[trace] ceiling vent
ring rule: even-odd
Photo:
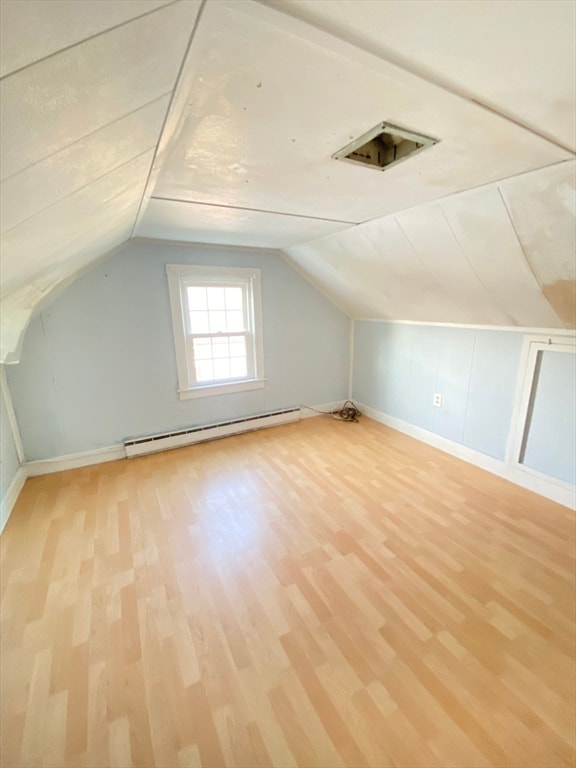
[[[382,122],[371,130],[347,145],[332,156],[335,159],[363,165],[380,171],[390,167],[438,143],[437,139],[422,135],[388,123]]]

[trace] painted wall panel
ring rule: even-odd
[[[361,403],[497,458],[504,459],[514,400],[522,340],[522,333],[433,326],[356,321],[355,326],[355,346],[353,396]],[[432,406],[435,392],[442,394],[442,407]]]
[[[434,412],[432,393],[436,391],[438,367],[439,347],[441,328],[437,326],[412,326],[412,340],[410,364],[408,421],[419,425],[426,429],[431,430],[433,426]]]
[[[38,316],[29,326],[26,336],[26,350],[30,360],[34,360],[34,372],[32,377],[19,376],[19,366],[7,366],[6,371],[13,403],[16,411],[16,403],[26,402],[25,418],[22,413],[16,413],[22,439],[24,426],[26,430],[25,455],[28,460],[56,455],[59,448],[64,444],[66,439],[60,414],[54,405],[57,393],[57,383],[55,374],[51,368],[50,359],[50,345],[45,333],[42,317]],[[29,453],[29,446],[34,446],[34,450]]]
[[[7,371],[27,456],[32,460],[109,446],[130,437],[232,418],[305,403],[315,404],[345,399],[347,391],[349,354],[349,319],[294,271],[279,255],[266,252],[189,247],[135,242],[82,277],[32,321],[25,337],[21,362]],[[262,390],[181,401],[178,397],[176,369],[165,267],[168,262],[259,267],[262,271],[266,387]]]
[[[19,467],[19,461],[10,425],[6,406],[3,393],[0,391],[0,502],[4,500],[8,489]]]
[[[394,325],[379,323],[357,322],[355,326],[353,396],[360,402],[408,421],[410,413],[409,397],[411,354],[414,327],[410,325]]]
[[[576,484],[576,354],[544,351],[541,355],[533,407],[524,454],[523,464],[529,467],[572,484]]]
[[[514,332],[483,330],[475,333],[474,349],[469,381],[464,431],[463,444],[481,452],[502,460],[505,458],[507,441],[513,409],[522,343],[522,334]]]
[[[474,350],[475,331],[467,328],[441,328],[437,373],[436,390],[442,397],[442,404],[440,408],[434,407],[434,417],[432,431],[455,442],[463,443],[463,439],[468,393],[468,387]]]

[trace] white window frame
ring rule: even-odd
[[[531,468],[523,463],[524,453],[529,429],[534,390],[540,354],[544,352],[560,352],[576,354],[576,338],[568,335],[539,335],[525,336],[519,369],[519,375],[516,392],[514,411],[512,417],[507,449],[506,463],[509,467],[573,492],[573,486],[564,481]]]
[[[262,388],[265,384],[263,373],[263,348],[261,290],[261,270],[253,268],[213,267],[189,265],[179,265],[167,264],[166,269],[167,273],[178,376],[178,392],[180,399],[195,398]],[[247,346],[249,369],[247,377],[225,381],[198,383],[194,380],[193,365],[189,365],[189,344],[193,336],[188,331],[186,287],[199,284],[214,285],[241,286],[245,292],[248,331]]]

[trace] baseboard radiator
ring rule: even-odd
[[[128,458],[201,442],[296,421],[300,419],[300,408],[291,408],[259,415],[242,418],[160,434],[137,438],[124,441],[124,447]]]

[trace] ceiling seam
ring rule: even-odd
[[[404,229],[396,216],[394,216],[394,221],[405,239],[425,271],[431,277],[433,282],[437,285],[443,295],[454,308],[461,309],[460,305],[455,303],[449,294],[448,294],[443,285],[436,277],[432,271],[425,262],[420,253]]]
[[[484,282],[472,264],[466,253],[466,250],[460,241],[450,222],[440,201],[439,205],[449,230],[452,234],[471,269],[477,277],[480,284],[484,289],[491,303],[496,306],[505,317],[510,321],[510,325],[518,325],[514,321],[514,319],[510,313],[506,311],[498,295],[488,289]]]
[[[243,245],[234,245],[211,243],[206,243],[198,241],[171,240],[159,237],[137,236],[131,240],[135,243],[152,244],[160,244],[169,246],[184,247],[197,247],[212,250],[224,249],[236,251],[254,253],[254,251],[264,252],[277,255],[282,251],[277,247],[267,247]]]
[[[181,199],[158,196],[152,195],[150,199],[169,202],[206,206],[218,208],[223,208],[231,210],[236,210],[277,215],[298,218],[335,223],[347,224],[352,226],[356,226],[357,222],[314,216],[257,208],[253,208],[241,206],[236,206],[232,205]]]
[[[475,276],[485,293],[490,303],[513,323],[513,319],[503,307],[497,297],[493,296],[469,259],[465,250],[450,222],[440,201],[438,205],[448,228],[466,262]]]
[[[132,227],[130,232],[129,239],[133,237],[137,225],[139,220],[154,166],[158,152],[158,149],[162,140],[164,131],[173,105],[180,80],[181,80],[183,71],[205,8],[207,0],[201,0],[201,1],[187,45],[183,55],[179,69],[175,79],[168,106],[163,120],[158,139],[146,180],[137,213]]]
[[[341,297],[331,293],[323,287],[321,282],[308,272],[288,251],[288,249],[301,247],[299,246],[288,246],[279,250],[280,256],[288,265],[292,269],[298,274],[325,298],[351,320],[354,318],[350,306],[346,306],[346,301],[341,299]]]
[[[161,100],[171,93],[171,91],[167,91],[131,111],[122,115],[116,119],[102,125],[79,138],[15,172],[1,179],[0,184],[10,180],[60,153],[65,151],[101,131],[140,111],[145,109],[156,102]]]
[[[509,221],[525,261],[530,273],[534,279],[543,297],[551,308],[558,319],[563,325],[565,321],[558,315],[555,308],[548,299],[543,289],[543,284],[537,275],[528,257],[513,220],[509,209],[501,189],[498,185],[497,190],[507,215]]]
[[[36,216],[46,211],[100,181],[104,178],[109,175],[149,153],[155,147],[154,143],[146,149],[135,156],[109,170],[66,195],[44,207],[7,229],[2,231],[2,237],[34,218]]]
[[[514,179],[567,163],[574,163],[576,156],[572,158],[567,158],[523,171],[515,173],[511,176],[506,176],[477,184],[473,186],[464,188],[435,198],[418,203],[407,208],[403,208],[369,219],[358,222],[358,225],[369,223],[390,216],[404,214],[435,202],[439,203],[453,197],[465,195],[474,191],[494,185],[495,186],[512,179]]]
[[[394,269],[394,265],[383,256],[382,252],[378,250],[376,246],[361,226],[356,227],[357,234],[365,241],[365,246],[374,256],[378,265],[383,265],[388,273],[387,280],[389,280],[391,275],[392,281],[396,281],[396,283],[402,282],[403,276]]]
[[[364,240],[365,246],[375,256],[378,266],[383,265],[386,271],[386,290],[390,292],[383,295],[388,304],[389,309],[391,303],[394,307],[395,300],[392,295],[392,291],[397,291],[397,289],[407,282],[405,276],[398,272],[395,268],[393,261],[386,259],[382,252],[378,250],[375,244],[360,225],[356,229],[360,238]]]
[[[129,241],[127,236],[125,239],[102,252],[96,258],[82,264],[80,268],[76,267],[61,278],[52,278],[52,282],[48,288],[35,286],[38,282],[54,274],[54,263],[44,269],[40,268],[26,282],[18,284],[5,290],[0,296],[0,301],[5,300],[18,291],[29,286],[34,286],[35,291],[41,295],[40,302],[44,301],[58,287],[67,280],[73,280],[95,267],[101,261],[112,255]],[[102,222],[84,231],[82,235],[88,236],[102,228]],[[69,256],[62,261],[56,263],[57,268],[70,263],[75,257]],[[61,248],[69,247],[79,237],[76,235],[65,241]],[[49,255],[54,255],[58,251],[50,251]],[[126,230],[130,229],[128,224]],[[37,306],[42,307],[39,303]]]
[[[89,36],[81,40],[59,49],[56,51],[11,71],[0,77],[0,83],[32,67],[42,63],[77,47],[130,24],[153,14],[163,11],[168,8],[181,2],[181,0],[172,0],[163,5],[134,17],[125,21]]]
[[[542,284],[535,272],[528,258],[514,223],[509,209],[500,187],[498,185],[497,189],[500,199],[505,210],[516,239],[520,248],[527,266],[532,276],[535,280],[540,289],[542,289]]]

